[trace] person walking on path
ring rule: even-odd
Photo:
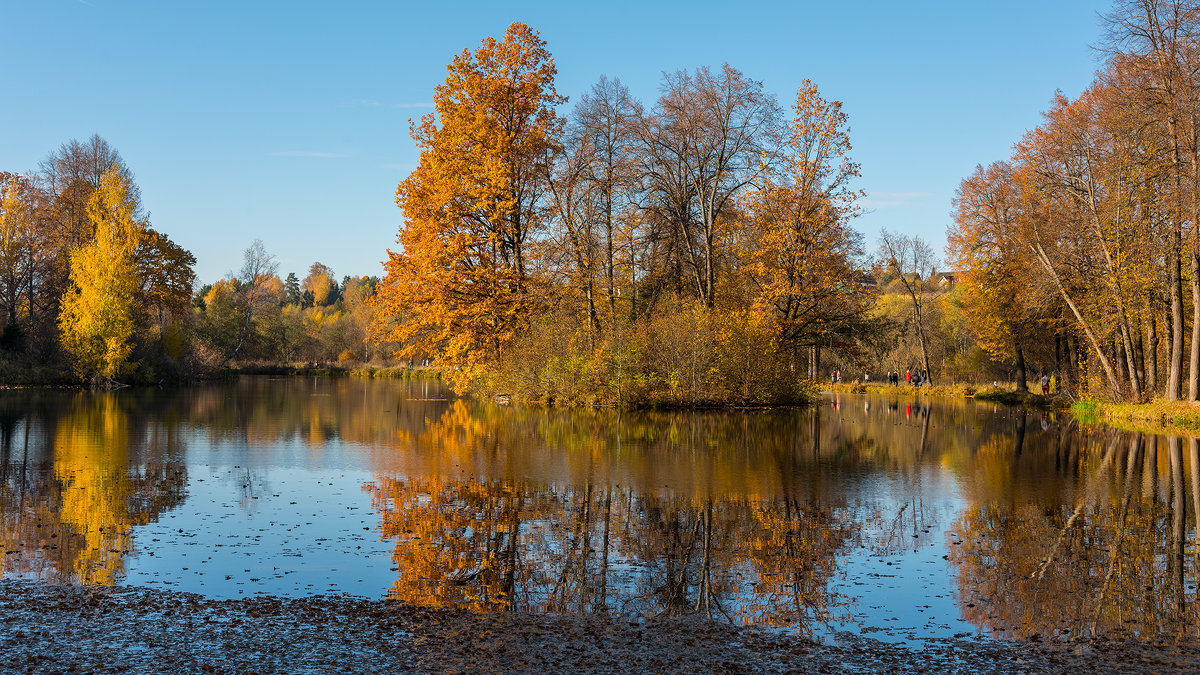
[[[1049,390],[1050,378],[1044,371],[1040,379],[1042,394],[1047,395],[1049,394]]]
[[[913,381],[912,372],[911,374],[911,369],[907,369],[909,370],[906,370],[906,383],[911,385]]]

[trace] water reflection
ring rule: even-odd
[[[696,613],[737,622],[809,627],[830,618],[835,601],[826,590],[826,581],[836,568],[836,554],[857,533],[858,522],[844,501],[820,503],[797,497],[776,496],[764,502],[743,498],[721,499],[649,494],[588,484],[575,488],[541,490],[511,482],[389,478],[369,487],[373,505],[382,515],[382,536],[396,540],[393,558],[400,574],[388,596],[414,604],[463,607],[480,610],[515,609],[528,611],[614,614],[643,617]]]
[[[155,519],[184,500],[187,475],[185,464],[170,460],[172,447],[179,444],[177,432],[171,425],[141,423],[127,412],[118,398],[81,395],[56,399],[54,406],[38,406],[47,397],[32,392],[34,409],[15,410],[11,397],[0,403],[0,520],[3,524],[0,543],[5,548],[4,574],[85,584],[112,584],[122,575],[124,558],[133,552],[132,528]]]
[[[1105,440],[1086,445],[1059,434],[1052,449],[1053,466],[1046,462],[1041,479],[1048,487],[1065,481],[1071,486],[1048,501],[1018,503],[996,494],[970,503],[955,523],[951,558],[957,570],[964,616],[994,636],[1016,638],[1119,636],[1147,639],[1194,639],[1199,636],[1196,587],[1198,569],[1196,512],[1200,504],[1199,458],[1200,440],[1110,433]],[[1186,530],[1190,499],[1193,530]],[[991,447],[988,454],[999,455],[1003,448]],[[1184,445],[1189,448],[1185,470]]]
[[[430,382],[247,378],[234,385],[108,393],[0,392],[0,519],[4,574],[73,584],[154,583],[230,598],[245,592],[297,595],[323,590],[360,592],[428,606],[620,615],[631,619],[690,614],[717,620],[815,630],[825,625],[890,633],[953,634],[972,629],[996,638],[1023,639],[1107,635],[1184,639],[1196,638],[1200,443],[1194,440],[1079,428],[1071,419],[953,401],[837,396],[810,410],[715,413],[629,413],[500,407],[455,400]]]

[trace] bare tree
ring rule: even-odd
[[[617,252],[618,241],[623,231],[627,236],[635,221],[630,216],[637,176],[634,171],[632,152],[636,137],[636,126],[643,113],[641,106],[619,79],[610,80],[603,75],[589,92],[583,95],[574,112],[574,121],[589,139],[591,150],[585,178],[590,185],[589,193],[594,203],[593,212],[599,222],[602,239],[599,243],[605,281],[605,293],[611,318],[616,316]]]
[[[278,268],[278,260],[267,251],[261,239],[255,239],[251,246],[244,250],[244,258],[243,265],[238,275],[238,281],[240,282],[239,297],[243,322],[241,333],[237,344],[233,351],[223,360],[222,365],[227,364],[240,353],[252,331],[252,321],[256,306],[259,302],[260,290],[264,283],[276,275]]]
[[[96,133],[86,141],[70,140],[48,155],[39,165],[42,187],[52,195],[59,220],[59,241],[68,249],[90,238],[92,227],[86,212],[87,204],[101,177],[109,168],[115,165],[122,177],[128,179],[131,185],[131,196],[138,208],[136,215],[140,215],[140,192],[133,181],[133,175],[118,151]]]
[[[589,324],[593,338],[600,328],[595,299],[595,288],[598,244],[595,228],[598,215],[595,211],[596,204],[591,192],[596,186],[587,180],[596,150],[590,130],[573,122],[565,130],[562,145],[547,182],[556,222],[561,226],[562,247],[569,251],[570,261],[565,264],[569,283],[577,286],[585,298]]]
[[[933,249],[929,244],[916,236],[910,237],[891,233],[884,229],[880,235],[880,252],[886,264],[896,272],[911,301],[913,312],[914,323],[922,353],[923,368],[928,377],[928,382],[932,385],[934,374],[930,367],[926,322],[927,316],[926,303],[934,284],[933,277],[939,262]]]
[[[713,307],[718,260],[718,229],[720,220],[731,209],[739,192],[772,169],[778,148],[783,116],[774,96],[764,90],[761,82],[752,80],[726,63],[717,75],[705,67],[691,73],[682,70],[665,76],[661,87],[662,93],[651,116],[641,126],[644,174],[652,196],[650,202],[661,220],[671,227],[675,253],[683,255],[677,264],[687,269],[697,295],[706,306]]]

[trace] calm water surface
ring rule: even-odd
[[[333,592],[471,609],[613,614],[635,619],[696,613],[719,621],[776,626],[819,637],[846,630],[889,642],[972,635],[1001,639],[1057,639],[1096,634],[1192,640],[1200,634],[1196,586],[1200,442],[1079,427],[1073,420],[960,401],[829,395],[816,409],[719,413],[637,413],[509,408],[455,399],[437,383],[393,380],[245,378],[237,384],[110,392],[0,391],[0,531],[4,576],[58,583],[149,586],[229,598],[258,594],[297,596]]]

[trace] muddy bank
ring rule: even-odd
[[[1091,645],[1019,645],[958,640],[931,641],[918,651],[849,635],[835,645],[819,645],[775,632],[738,628],[691,620],[664,620],[643,624],[589,617],[542,616],[522,613],[476,614],[333,596],[292,599],[263,598],[215,601],[193,595],[131,588],[94,589],[46,588],[22,582],[0,581],[0,670],[7,672],[373,672],[605,672],[609,673],[738,672],[945,672],[1194,671],[1200,666],[1200,648],[1117,644]]]

